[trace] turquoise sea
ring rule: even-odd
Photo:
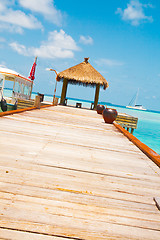
[[[115,108],[118,112],[123,113],[125,113],[135,117],[138,117],[138,123],[137,128],[134,132],[134,136],[136,137],[142,142],[151,148],[159,154],[160,154],[160,112],[153,111],[149,110],[145,111],[130,109],[125,108],[127,107],[116,105],[114,105],[110,103],[104,102],[100,102],[100,104],[108,105],[106,106],[108,107]],[[68,101],[68,105],[75,105],[76,102],[82,102],[82,106],[88,108],[90,108],[91,104],[91,101],[84,100],[80,99],[68,98],[67,96]],[[44,99],[44,101],[48,101],[52,102],[53,98],[53,96],[51,95],[45,94]],[[5,89],[4,96],[11,96],[11,90],[7,89]],[[33,92],[32,96],[33,100],[37,94],[38,93],[34,93]]]

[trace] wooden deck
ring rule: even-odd
[[[121,133],[112,125],[104,123],[102,117],[94,111],[69,107],[57,106],[1,117],[0,121],[0,234],[0,239],[29,240],[52,239],[56,240],[75,239],[91,239],[95,240],[108,239],[128,240],[129,239],[156,240],[160,239],[160,212],[156,206],[153,197],[160,197],[160,169]]]

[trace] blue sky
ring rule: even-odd
[[[52,94],[54,90],[55,76],[53,72],[46,71],[46,68],[53,68],[60,72],[83,61],[84,57],[90,57],[89,62],[106,78],[109,83],[109,88],[100,91],[100,101],[104,101],[122,105],[127,105],[139,87],[140,91],[138,102],[139,104],[143,104],[146,108],[160,111],[160,95],[159,91],[160,79],[160,20],[159,16],[160,8],[160,1],[154,0],[116,0],[112,1],[106,0],[93,1],[55,0],[0,0],[0,65],[10,68],[28,77],[35,56],[38,56],[35,84],[33,90],[39,92]],[[93,100],[94,98],[95,89],[69,85],[67,95],[69,97],[75,97],[84,99]],[[57,94],[60,95],[62,84],[58,83]]]

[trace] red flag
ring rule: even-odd
[[[36,79],[35,78],[35,73],[36,67],[37,63],[36,65],[37,59],[37,57],[36,57],[30,72],[30,74],[28,78],[30,78],[32,80]]]

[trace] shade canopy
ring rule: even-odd
[[[85,58],[83,62],[79,64],[69,68],[63,71],[58,74],[58,78],[59,80],[64,79],[68,80],[68,82],[73,84],[88,85],[94,86],[98,85],[103,86],[104,90],[105,89],[108,87],[108,83],[104,77],[91,65],[88,61],[89,58]]]

